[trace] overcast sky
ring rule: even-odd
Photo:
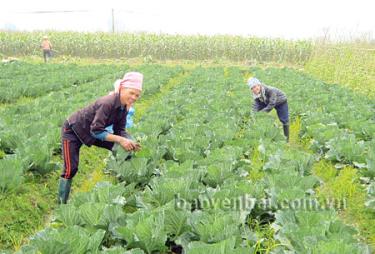
[[[128,32],[141,31],[187,34],[229,34],[250,35],[266,37],[278,37],[294,39],[318,37],[323,35],[326,30],[334,37],[359,37],[366,35],[374,39],[375,33],[375,0],[260,0],[256,1],[234,0],[208,1],[200,0],[137,0],[129,1],[107,0],[103,1],[71,0],[56,1],[50,0],[6,0],[0,2],[0,29],[37,30],[51,29],[62,30],[89,31],[111,31],[112,23],[111,9],[114,9],[115,30]],[[28,13],[37,11],[83,11],[72,13],[55,13],[51,14],[43,13]]]

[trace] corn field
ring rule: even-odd
[[[309,58],[311,54],[313,46],[310,41],[291,41],[287,40],[223,35],[212,36],[198,35],[174,35],[137,33],[139,34],[121,33],[110,34],[101,32],[93,33],[63,32],[47,32],[51,42],[59,55],[64,55],[80,57],[111,58],[119,58],[150,57],[156,60],[173,60],[177,59],[198,60],[203,60],[222,59],[234,61],[268,62],[304,64]],[[16,56],[35,55],[40,54],[40,46],[41,39],[45,32],[0,32],[0,53],[5,56]]]

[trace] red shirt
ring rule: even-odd
[[[51,50],[52,46],[52,44],[48,41],[50,40],[43,40],[41,44],[42,49],[45,50]]]

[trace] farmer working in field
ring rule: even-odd
[[[52,45],[49,40],[48,37],[49,36],[43,36],[43,38],[42,42],[40,46],[41,47],[43,52],[44,62],[46,63],[48,60],[52,55]]]
[[[131,105],[127,113],[126,124],[125,128],[126,130],[130,129],[133,125],[133,117],[135,113],[135,108]],[[121,86],[120,86],[122,81],[123,80],[119,79],[114,83],[114,91],[112,91],[108,94],[110,95],[114,93],[119,93]],[[113,134],[113,125],[111,125],[106,127],[106,131],[107,131],[112,134]],[[132,157],[133,153],[131,151],[125,160],[130,160]],[[134,140],[132,136],[127,132],[127,136],[126,137],[132,140]]]
[[[140,96],[142,90],[143,74],[136,72],[130,72],[125,74],[119,85],[119,91],[100,98],[88,106],[74,113],[64,122],[62,130],[62,151],[64,162],[64,168],[59,182],[58,203],[66,203],[68,199],[71,187],[72,179],[78,170],[80,147],[84,144],[88,146],[93,145],[111,150],[115,142],[128,152],[140,150],[140,145],[129,138],[125,130],[127,113],[129,109]],[[113,134],[109,133],[105,128],[113,124]]]
[[[274,108],[276,109],[278,117],[283,125],[284,136],[285,135],[288,143],[289,139],[289,116],[287,98],[285,94],[280,90],[276,88],[266,85],[262,83],[256,78],[250,78],[248,81],[248,85],[252,92],[254,100],[253,109],[256,112],[270,112]]]

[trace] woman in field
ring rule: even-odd
[[[130,129],[133,125],[133,118],[135,114],[135,108],[131,105],[127,113],[126,122],[125,130],[126,128],[126,130]],[[110,95],[114,93],[119,93],[120,87],[122,81],[123,80],[119,79],[115,81],[114,86],[114,91],[112,91],[109,93]],[[113,134],[113,125],[109,125],[111,126],[106,127],[106,131]],[[132,158],[133,154],[134,153],[130,152],[125,160],[129,160]],[[132,140],[134,140],[134,139],[127,131],[127,135],[126,137]]]
[[[133,125],[133,117],[135,114],[135,108],[131,105],[128,111],[126,122],[126,129],[128,129],[132,127]],[[123,80],[119,79],[115,81],[114,86],[114,91],[112,91],[109,93],[110,95],[114,93],[119,93],[120,87],[120,85],[122,81]],[[106,128],[109,132],[113,133],[113,125],[111,125]]]
[[[248,85],[252,92],[254,101],[253,106],[253,110],[256,112],[270,112],[274,107],[277,112],[278,117],[283,126],[284,135],[285,135],[288,143],[289,139],[289,116],[287,98],[284,92],[278,89],[264,84],[256,78],[250,78],[248,81]]]
[[[49,58],[52,57],[52,45],[49,40],[48,37],[49,36],[43,36],[43,38],[42,42],[40,46],[42,48],[44,61],[45,63],[48,62]]]
[[[131,139],[125,130],[127,114],[130,108],[138,99],[142,91],[143,75],[137,72],[130,72],[125,74],[119,85],[119,91],[100,98],[93,103],[82,109],[74,113],[64,122],[62,130],[62,153],[64,161],[64,166],[59,183],[58,203],[66,203],[69,196],[72,180],[78,170],[80,148],[83,144],[89,146],[93,145],[111,150],[115,142],[127,151],[139,151],[140,145]],[[113,125],[113,134],[107,131],[106,127]]]

